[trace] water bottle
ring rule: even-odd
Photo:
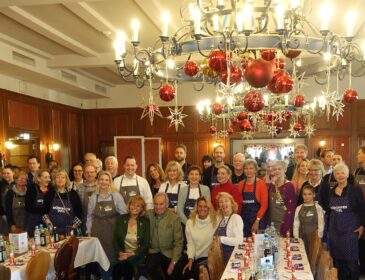
[[[58,234],[56,226],[54,226],[53,231],[54,241],[55,243],[59,242],[59,234]]]
[[[41,244],[40,235],[40,231],[38,226],[35,227],[34,236],[34,240],[36,247],[39,247]]]

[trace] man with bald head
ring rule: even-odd
[[[231,177],[232,184],[237,185],[241,181],[245,179],[244,170],[244,164],[245,158],[244,154],[240,153],[236,153],[233,158],[233,164],[234,170],[232,173],[232,179]]]

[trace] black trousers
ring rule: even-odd
[[[129,260],[125,260],[123,261],[119,261],[115,264],[112,275],[112,279],[115,280],[120,280],[122,276],[123,278],[124,276],[124,280],[132,280],[132,279],[134,275],[134,269],[133,264],[128,261]]]
[[[173,280],[180,280],[181,278],[182,268],[182,263],[181,259],[176,263],[172,274],[170,275],[167,274],[167,270],[170,264],[171,260],[171,259],[167,257],[160,253],[155,253],[153,254],[148,254],[147,257],[146,262],[146,266],[148,274],[152,280],[160,280],[164,279]]]
[[[336,267],[338,271],[338,279],[341,280],[358,280],[360,275],[359,274],[359,262],[357,261],[342,260],[334,259],[334,267]]]
[[[205,256],[204,258],[200,258],[193,261],[192,267],[191,270],[186,269],[184,274],[182,275],[182,279],[185,280],[193,279],[195,280],[199,280],[199,269],[200,265],[204,263],[207,265],[207,259]],[[188,262],[188,258],[186,256],[186,262],[184,263],[184,267]]]

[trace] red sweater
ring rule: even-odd
[[[213,189],[211,195],[212,203],[215,209],[217,209],[218,204],[216,200],[217,197],[220,192],[226,192],[232,195],[233,198],[238,205],[238,209],[237,214],[239,214],[240,216],[242,205],[243,199],[241,194],[237,189],[231,182],[226,182],[228,183],[216,185]]]

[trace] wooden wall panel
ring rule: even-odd
[[[114,136],[117,136],[117,119],[115,115],[107,114],[108,115],[103,115],[99,116],[98,121],[98,128],[99,128],[98,132],[98,136],[99,140],[106,141],[109,139],[113,139]]]
[[[338,154],[342,155],[343,158],[346,164],[350,164],[350,141],[349,137],[334,137],[334,143],[333,147]]]
[[[152,139],[154,138],[144,138],[145,152],[145,162],[146,168],[151,163],[157,163],[161,165],[163,163],[161,162],[160,161],[160,149],[161,151],[160,143],[160,139],[158,138]]]
[[[69,142],[70,160],[71,164],[78,162],[80,159],[79,139],[80,139],[82,134],[80,130],[80,124],[76,113],[69,113],[68,116],[68,129],[69,133],[68,138],[69,136],[68,144]]]
[[[124,172],[123,162],[125,157],[128,156],[134,156],[136,159],[138,167],[136,173],[141,176],[144,176],[143,163],[143,157],[144,159],[143,150],[143,139],[140,137],[121,138],[117,137],[115,139],[116,152],[116,156],[119,162],[118,171],[119,174],[123,174]]]
[[[10,128],[14,128],[32,130],[39,130],[40,125],[39,120],[39,110],[37,106],[32,105],[12,100],[8,100],[8,125]]]

